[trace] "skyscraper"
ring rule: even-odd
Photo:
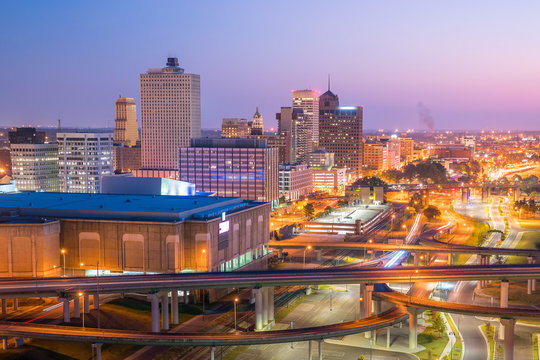
[[[251,135],[263,135],[264,130],[263,129],[263,118],[261,114],[259,113],[259,109],[257,105],[256,111],[252,118],[251,127]]]
[[[36,128],[18,128],[13,132],[9,132],[10,146],[10,152],[12,167],[12,175],[16,182],[17,189],[25,191],[46,191],[55,192],[59,190],[58,161],[58,145],[55,143],[45,143],[45,132],[36,132]]]
[[[100,193],[101,189],[101,176],[106,175],[111,175],[113,172],[113,133],[57,133],[59,164],[59,170],[61,185],[61,191],[65,192],[82,193]]]
[[[122,143],[128,146],[134,146],[139,139],[138,126],[136,115],[136,105],[134,99],[132,98],[119,97],[116,102],[116,112],[114,136],[114,141],[117,143]]]
[[[302,162],[298,157],[298,123],[303,121],[303,109],[293,109],[290,107],[281,107],[281,112],[276,114],[276,118],[278,121],[278,134],[283,137],[285,142],[285,156],[282,162],[289,163],[298,163]]]
[[[190,146],[190,139],[201,137],[200,84],[200,76],[195,74],[188,74],[179,66],[177,58],[168,58],[165,68],[149,68],[147,74],[140,74],[141,100],[141,121],[142,167],[148,169],[177,169],[178,163],[178,148]]]
[[[298,122],[297,155],[299,161],[306,162],[308,154],[314,150],[319,145],[319,99],[315,90],[295,90],[292,94],[292,105],[293,109],[301,109],[303,112],[303,120]]]
[[[329,152],[334,153],[335,164],[339,167],[344,167],[355,172],[359,175],[362,169],[363,159],[363,106],[339,106],[339,100],[338,96],[332,93],[330,89],[321,96],[319,102],[320,146],[325,148]]]

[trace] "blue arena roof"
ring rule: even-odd
[[[244,200],[240,198],[225,197],[179,196],[96,194],[70,193],[27,192],[12,194],[0,195],[0,212],[7,212],[15,210],[22,216],[32,216],[62,218],[89,219],[169,222],[189,219],[196,220],[207,220],[221,216],[222,212],[230,213],[262,205],[263,203]]]

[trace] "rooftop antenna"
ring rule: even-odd
[[[330,74],[328,74],[328,91],[330,91]]]
[[[57,132],[61,132],[61,120],[59,117],[58,119]]]

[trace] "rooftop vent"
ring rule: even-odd
[[[167,66],[172,67],[177,67],[179,66],[178,59],[175,57],[171,57],[167,58]]]

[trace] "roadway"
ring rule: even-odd
[[[154,292],[162,290],[200,289],[219,288],[273,286],[296,285],[309,285],[371,283],[396,282],[407,280],[414,282],[421,281],[435,281],[486,280],[511,280],[540,279],[540,264],[485,265],[435,266],[434,267],[378,268],[363,267],[351,269],[329,268],[302,270],[212,273],[169,274],[114,276],[96,278],[82,277],[64,278],[16,279],[0,281],[0,297],[7,298],[58,296],[62,293],[75,293],[79,292],[96,293],[98,288],[100,293],[143,292]]]
[[[327,338],[338,337],[380,329],[404,321],[408,316],[404,307],[398,306],[380,314],[353,321],[315,327],[259,332],[202,333],[173,333],[165,332],[159,333],[123,330],[87,328],[49,325],[24,324],[12,322],[0,322],[0,336],[10,336],[61,341],[70,341],[100,344],[126,344],[172,346],[228,346],[282,343],[297,341],[321,340]]]

